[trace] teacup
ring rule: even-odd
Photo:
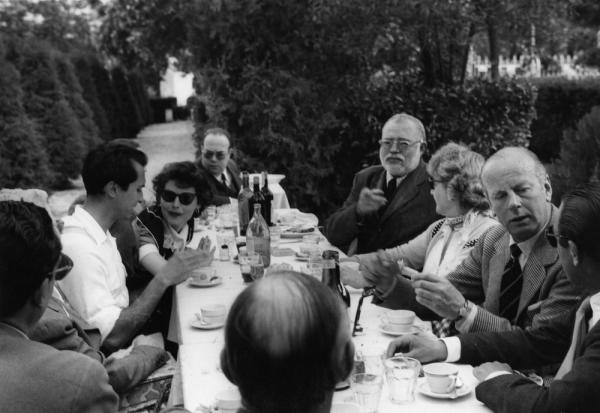
[[[400,333],[408,333],[412,331],[414,320],[416,315],[413,311],[407,310],[395,310],[384,313],[383,318],[386,325],[386,328],[393,332]]]
[[[215,268],[209,267],[202,267],[196,269],[191,272],[191,276],[193,283],[198,284],[209,284],[213,281],[211,281],[216,274]]]
[[[226,309],[225,305],[221,304],[216,304],[212,305],[208,305],[201,307],[200,312],[196,314],[199,320],[204,323],[210,325],[220,324],[224,323],[226,315]]]
[[[457,387],[461,387],[457,385],[458,375],[458,369],[455,365],[447,363],[434,363],[423,366],[423,370],[430,388],[433,393],[445,394],[454,392]]]
[[[241,397],[238,390],[233,388],[222,391],[216,395],[216,411],[220,413],[235,413],[242,407],[241,402]]]

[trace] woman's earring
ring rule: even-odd
[[[200,215],[200,209],[197,207],[194,211],[193,216],[195,217],[199,217]]]

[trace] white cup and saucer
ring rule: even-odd
[[[241,396],[237,388],[230,388],[219,392],[216,396],[216,400],[214,405],[210,411],[213,413],[236,413],[242,406],[241,400]]]
[[[421,393],[430,397],[448,399],[453,399],[467,395],[471,392],[471,388],[463,383],[459,376],[459,371],[456,365],[449,363],[433,363],[423,366],[423,371],[427,380],[420,384],[418,389]]]
[[[394,310],[392,311],[388,311],[383,314],[381,318],[382,323],[379,328],[380,331],[386,334],[394,336],[399,336],[407,334],[415,334],[422,330],[413,324],[416,317],[415,312],[408,310]]]
[[[201,267],[193,270],[190,276],[189,283],[190,286],[203,288],[215,286],[221,284],[223,281],[222,277],[216,275],[216,269],[212,267]]]
[[[210,305],[206,305],[200,308],[200,312],[195,313],[196,318],[191,323],[192,327],[205,330],[210,330],[220,328],[224,326],[226,318],[227,312],[226,306],[222,304],[214,304]]]

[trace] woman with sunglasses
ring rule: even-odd
[[[135,290],[147,283],[166,263],[169,258],[176,252],[183,251],[191,241],[194,234],[194,218],[199,216],[211,198],[212,194],[205,179],[194,164],[186,161],[167,164],[152,181],[156,197],[156,203],[139,214],[134,224],[137,233],[139,237],[139,261],[143,270],[141,274],[128,281],[128,288]],[[158,315],[152,319],[160,323],[159,330],[166,334],[170,312],[172,295],[167,292],[157,308]],[[210,251],[210,241],[205,236],[199,243],[198,252],[207,255],[206,265],[210,264],[214,250]]]
[[[436,212],[445,217],[430,225],[426,231],[403,245],[369,254],[358,255],[353,258],[360,263],[360,274],[345,270],[343,276],[345,283],[358,288],[375,286],[382,292],[388,291],[393,284],[393,279],[400,269],[397,263],[401,259],[404,266],[427,273],[444,277],[454,269],[467,257],[479,237],[488,229],[498,223],[491,215],[481,182],[480,175],[484,162],[483,156],[455,143],[448,143],[439,149],[432,157],[427,167],[431,192],[436,204]]]

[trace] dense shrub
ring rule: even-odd
[[[82,95],[92,112],[94,121],[99,131],[100,137],[104,140],[111,140],[111,128],[105,111],[99,99],[98,93],[95,81],[92,75],[91,68],[91,61],[96,58],[88,54],[77,53],[71,57],[73,64],[76,69],[76,74],[82,89]]]
[[[42,144],[42,138],[38,133],[32,121],[27,117],[22,103],[23,95],[20,85],[19,73],[14,66],[4,59],[4,48],[0,43],[0,187],[20,187],[24,188],[37,187],[44,188],[48,181],[49,172],[47,155]]]
[[[120,138],[128,138],[125,126],[121,115],[122,111],[121,103],[119,100],[109,73],[99,60],[93,58],[90,63],[92,78],[96,86],[96,90],[98,94],[98,98],[106,114],[110,132],[108,140]]]
[[[76,178],[80,173],[84,151],[84,147],[81,128],[72,109],[64,96],[54,63],[46,45],[35,42],[22,42],[17,40],[12,42],[6,57],[15,64],[21,75],[21,86],[24,93],[23,102],[26,113],[35,123],[36,127],[43,138],[43,145],[47,152],[51,173],[51,185],[57,187],[63,187],[69,184],[68,178]]]
[[[550,168],[550,172],[553,189],[553,197],[556,202],[570,189],[578,184],[593,181],[598,181],[600,177],[600,106],[596,106],[577,123],[577,129],[567,129],[564,133],[560,148],[560,157],[554,161]]]
[[[130,83],[125,73],[121,67],[116,67],[111,70],[111,77],[117,96],[119,103],[120,110],[118,115],[120,116],[126,138],[135,138],[137,134],[143,126],[143,121],[141,112],[138,103],[134,97]]]
[[[600,80],[596,79],[568,80],[548,78],[535,80],[533,84],[538,88],[535,106],[537,117],[532,123],[531,128],[532,137],[530,147],[543,161],[548,162],[559,155],[560,142],[563,135],[563,130],[575,128],[580,118],[590,111],[593,106],[600,105]]]
[[[58,52],[53,54],[54,60],[60,80],[64,89],[64,94],[70,106],[76,115],[75,120],[79,123],[82,134],[84,146],[84,153],[86,153],[100,143],[99,131],[94,121],[92,111],[82,96],[82,89],[73,66],[68,58],[63,54]]]
[[[148,125],[152,120],[152,110],[150,106],[148,95],[142,77],[138,74],[134,72],[130,72],[128,75],[128,80],[129,78],[131,88],[142,118],[142,126]]]

